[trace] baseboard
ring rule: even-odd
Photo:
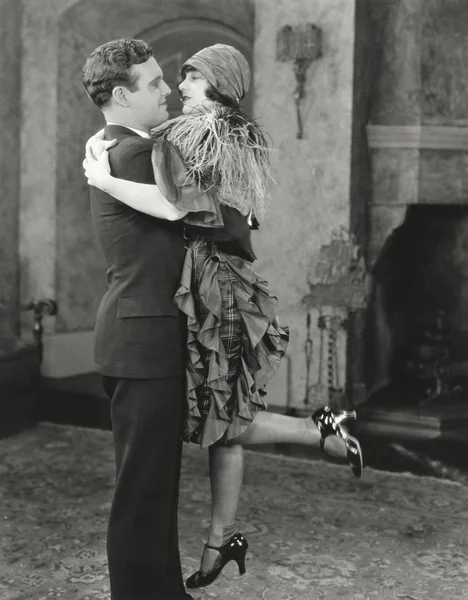
[[[62,378],[89,373],[95,371],[93,348],[94,331],[80,331],[55,334],[46,334],[43,341],[44,353],[42,367],[42,373],[44,377],[53,378]]]
[[[59,379],[44,377],[41,382],[40,400],[37,412],[37,420],[47,422],[88,427],[107,430],[111,430],[110,411],[110,402],[104,391],[99,374],[93,372]],[[284,407],[272,404],[268,407],[271,413],[284,414]]]
[[[41,392],[38,410],[37,419],[41,421],[107,430],[111,430],[110,409],[110,401],[103,389],[100,376],[95,372],[82,375],[74,376],[61,379],[53,378],[43,378],[41,385]]]
[[[45,334],[43,342],[44,353],[41,369],[43,377],[61,379],[95,372],[94,353],[93,347],[94,341],[94,331],[80,331],[55,334]],[[268,383],[266,401],[271,406],[286,408],[291,405],[291,362],[290,357],[286,355],[281,362],[278,372]]]
[[[9,436],[16,434],[29,427],[33,426],[37,421],[36,411],[39,400],[39,384],[34,385],[0,384],[0,439]]]

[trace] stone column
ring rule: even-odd
[[[417,203],[450,204],[468,202],[468,107],[466,92],[466,66],[468,59],[468,41],[465,34],[468,24],[468,4],[459,0],[375,0],[368,5],[375,34],[375,53],[374,76],[376,81],[368,130],[372,175],[372,201],[370,207],[370,263],[375,262],[389,232],[403,220],[406,206]]]
[[[19,279],[18,240],[18,220],[20,149],[20,121],[21,117],[20,102],[21,40],[21,3],[16,0],[0,0],[0,53],[2,60],[0,71],[0,88],[2,92],[2,100],[0,104],[0,128],[2,139],[2,145],[0,165],[0,329],[0,336],[10,336],[19,334],[18,293]]]
[[[59,9],[59,3],[43,2],[40,8],[29,2],[24,2],[24,9],[22,39],[23,47],[22,85],[21,162],[20,236],[19,248],[21,261],[21,299],[25,302],[33,298],[56,298],[55,268],[56,258],[56,168],[57,57],[56,53],[57,21],[56,15]],[[27,336],[31,325],[30,315],[24,315],[22,321],[23,335]],[[55,321],[47,319],[44,323],[47,333],[55,330]]]
[[[369,7],[380,58],[374,65],[375,88],[371,108],[371,120],[368,129],[369,146],[371,150],[372,200],[369,212],[370,228],[369,250],[368,257],[370,267],[375,262],[389,233],[403,221],[407,205],[417,201],[419,172],[419,149],[398,142],[400,136],[412,131],[420,122],[421,56],[421,25],[423,0],[375,0]]]

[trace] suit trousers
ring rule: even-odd
[[[185,379],[181,377],[154,379],[122,379],[102,376],[104,390],[111,400],[111,414],[116,466],[116,485],[110,513],[107,538],[107,552],[112,600],[188,600],[192,597],[186,593],[183,582],[179,552],[177,516],[182,445],[180,436],[185,395]]]

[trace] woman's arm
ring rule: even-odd
[[[107,150],[103,151],[97,160],[89,151],[83,163],[88,183],[102,190],[125,204],[138,211],[154,217],[172,221],[182,219],[189,212],[177,209],[175,205],[166,200],[157,186],[153,184],[143,184],[116,178],[111,176]]]

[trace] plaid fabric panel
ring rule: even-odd
[[[232,285],[234,278],[227,268],[221,262],[218,273],[218,281],[220,286],[222,302],[220,336],[228,359],[229,367],[227,378],[228,383],[234,385],[240,370],[242,347],[242,328],[241,317],[236,305]],[[204,264],[213,251],[209,243],[204,242],[196,245],[193,251],[194,264],[193,283],[193,290],[197,305],[196,310],[201,326],[208,313],[200,298],[199,291],[199,284]],[[204,383],[197,391],[198,405],[201,414],[205,419],[210,407],[211,399],[210,388]],[[205,368],[205,374],[207,375],[212,352],[199,344],[199,348]],[[228,410],[233,408],[235,401],[234,396]]]

